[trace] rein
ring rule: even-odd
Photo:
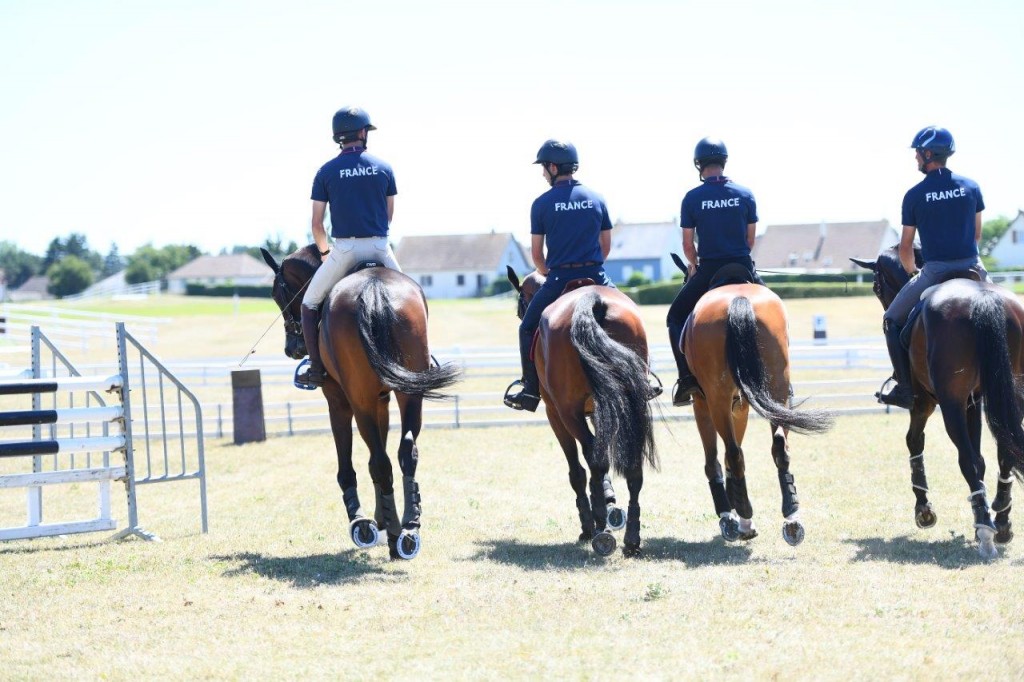
[[[278,270],[274,283],[275,290],[279,286],[288,301],[286,305],[282,307],[278,315],[272,321],[237,365],[241,367],[255,351],[258,345],[278,320],[283,317],[285,322],[285,330],[287,334],[302,335],[301,325],[290,311],[290,306],[307,287],[309,280],[293,295],[289,286],[283,275],[283,270]]]

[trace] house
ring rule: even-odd
[[[1006,231],[987,254],[995,261],[995,265],[1001,267],[1017,267],[1024,266],[1024,211],[1019,210],[1017,215],[1010,223]]]
[[[9,298],[12,302],[33,301],[48,299],[52,299],[54,297],[48,292],[49,280],[46,275],[34,275],[24,282],[16,289],[8,291]]]
[[[849,261],[849,257],[874,257],[883,249],[899,242],[899,233],[885,219],[877,221],[784,225],[771,225],[756,240],[752,253],[757,269],[793,273],[822,273],[855,272],[860,269]]]
[[[185,294],[187,284],[201,284],[206,286],[229,285],[267,285],[272,285],[274,274],[262,260],[258,260],[247,253],[214,256],[204,254],[167,275],[168,292],[174,294]]]
[[[524,249],[511,233],[492,233],[482,234],[411,236],[403,237],[396,249],[396,257],[404,272],[420,284],[426,296],[437,299],[476,297],[484,295],[492,281],[507,279],[506,267],[511,266],[519,275],[529,272],[533,266]]]
[[[670,280],[679,270],[672,262],[671,253],[682,255],[681,228],[672,222],[648,223],[620,223],[616,224],[611,232],[611,249],[605,264],[605,271],[613,282],[625,284],[634,273],[640,273],[649,280],[656,282]]]

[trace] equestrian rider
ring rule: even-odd
[[[519,345],[522,367],[521,389],[517,394],[505,396],[504,403],[513,409],[535,411],[539,402],[539,381],[535,364],[530,357],[532,341],[543,311],[561,294],[568,281],[581,278],[589,278],[599,285],[614,287],[604,270],[603,264],[610,250],[612,226],[607,208],[601,195],[585,187],[572,177],[578,168],[578,152],[572,144],[552,139],[541,145],[534,163],[542,166],[543,175],[552,188],[533,201],[531,212],[531,253],[537,272],[547,278],[532,299],[519,326]]]
[[[368,132],[376,129],[365,111],[356,107],[342,107],[333,116],[333,140],[341,146],[341,153],[321,167],[314,178],[312,190],[312,234],[323,261],[308,284],[302,303],[301,324],[310,362],[306,371],[297,377],[297,382],[321,386],[325,375],[319,351],[319,336],[320,306],[336,283],[352,270],[359,262],[370,260],[392,269],[401,271],[388,240],[389,226],[393,217],[396,188],[394,174],[390,165],[366,151]],[[324,224],[325,211],[330,205],[332,248],[329,243]]]
[[[909,409],[913,406],[909,352],[903,349],[899,339],[901,330],[925,289],[947,278],[950,273],[973,270],[987,281],[991,281],[980,259],[978,247],[982,232],[982,214],[984,203],[978,184],[972,180],[953,173],[946,168],[946,160],[956,151],[953,137],[945,128],[930,126],[918,131],[912,142],[918,168],[926,177],[906,193],[902,206],[902,232],[899,248],[900,261],[911,279],[897,294],[883,316],[883,329],[897,384],[886,394],[879,394],[879,402]],[[914,237],[919,232],[924,265],[918,273],[914,253]]]
[[[699,172],[701,184],[685,194],[681,206],[682,249],[688,264],[688,278],[671,305],[667,316],[670,344],[678,368],[679,378],[673,393],[673,406],[689,405],[698,385],[680,348],[682,332],[687,319],[703,294],[707,292],[713,276],[725,264],[738,263],[748,270],[753,281],[764,284],[756,274],[750,254],[755,240],[757,213],[755,199],[750,190],[735,183],[723,174],[728,155],[726,145],[720,139],[705,137],[696,144],[693,163]]]

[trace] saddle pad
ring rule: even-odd
[[[385,267],[383,263],[379,261],[369,260],[358,262],[345,276],[352,274],[361,270],[373,267]]]

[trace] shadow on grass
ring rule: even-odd
[[[513,539],[476,542],[477,552],[465,560],[470,561],[487,560],[528,570],[540,570],[578,568],[601,565],[605,561],[593,551],[589,542],[545,544],[521,542]],[[699,543],[682,541],[674,538],[644,538],[642,545],[642,556],[628,561],[678,561],[690,566],[721,565],[740,565],[750,562],[751,549],[745,545],[727,545],[721,540]],[[621,538],[617,538],[618,544],[616,552],[621,555]]]
[[[364,550],[349,550],[334,554],[315,554],[304,556],[274,557],[259,553],[245,552],[227,555],[210,556],[210,560],[232,564],[224,573],[227,578],[249,574],[253,574],[300,588],[308,588],[325,585],[349,584],[360,581],[373,582],[398,582],[406,577],[405,573],[384,569],[384,563],[388,561],[386,547],[381,555],[375,556]]]
[[[951,570],[958,570],[967,566],[991,563],[982,558],[977,551],[977,543],[961,534],[952,535],[944,539],[924,540],[903,536],[891,538],[859,538],[844,540],[846,544],[855,546],[857,550],[851,562],[883,562],[899,564],[909,564],[932,565]]]

